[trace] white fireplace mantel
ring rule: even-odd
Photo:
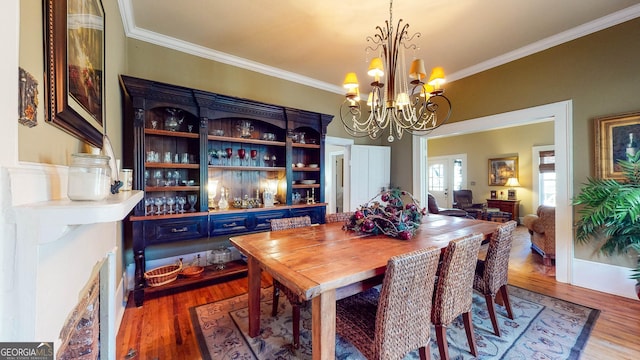
[[[27,220],[32,224],[37,224],[41,231],[38,232],[38,243],[42,244],[54,241],[78,226],[83,225],[121,221],[144,196],[144,191],[125,191],[117,194],[108,196],[104,201],[74,201],[67,199],[53,200],[15,206],[17,216]]]

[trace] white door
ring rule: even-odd
[[[452,207],[453,199],[453,190],[459,190],[466,187],[466,154],[453,155],[438,157],[432,157],[428,158],[428,183],[427,190],[435,197],[439,207],[444,208],[448,208]]]
[[[375,146],[353,145],[350,152],[350,194],[350,211],[353,211],[370,200],[384,188],[388,188],[390,184],[390,147],[386,146]]]

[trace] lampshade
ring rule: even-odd
[[[428,84],[434,86],[436,89],[440,87],[446,80],[444,70],[442,67],[435,67],[432,71],[431,75],[429,79]]]
[[[358,87],[358,80],[355,72],[351,72],[346,75],[343,85],[345,89],[353,89]]]
[[[424,64],[424,61],[421,59],[414,59],[411,64],[409,75],[410,78],[414,79],[421,80],[426,77],[426,72]]]
[[[432,86],[428,84],[424,84],[421,91],[420,96],[423,97],[430,97],[432,92],[436,89]]]
[[[373,76],[377,79],[382,76],[384,76],[384,71],[382,59],[378,57],[376,57],[371,60],[368,71],[368,75]]]
[[[398,94],[396,102],[398,106],[405,106],[409,104],[410,102],[408,94],[404,92],[402,92]]]
[[[520,185],[518,179],[514,177],[511,177],[510,179],[509,177],[505,185],[505,186],[510,187],[520,187]]]

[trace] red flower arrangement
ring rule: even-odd
[[[363,205],[359,207],[345,224],[343,228],[361,233],[378,234],[383,234],[403,240],[409,240],[415,233],[419,227],[423,216],[427,214],[426,208],[421,208],[418,201],[408,192],[397,189],[392,189],[380,193]],[[412,202],[409,202],[405,205],[402,199],[404,196],[410,198]]]

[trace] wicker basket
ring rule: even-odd
[[[180,259],[176,264],[172,265],[168,265],[156,268],[144,273],[144,276],[147,281],[147,285],[154,287],[161,286],[175,281],[178,275],[182,269],[182,262]]]
[[[204,271],[204,267],[200,266],[188,266],[183,269],[180,274],[186,277],[196,277],[201,275]]]

